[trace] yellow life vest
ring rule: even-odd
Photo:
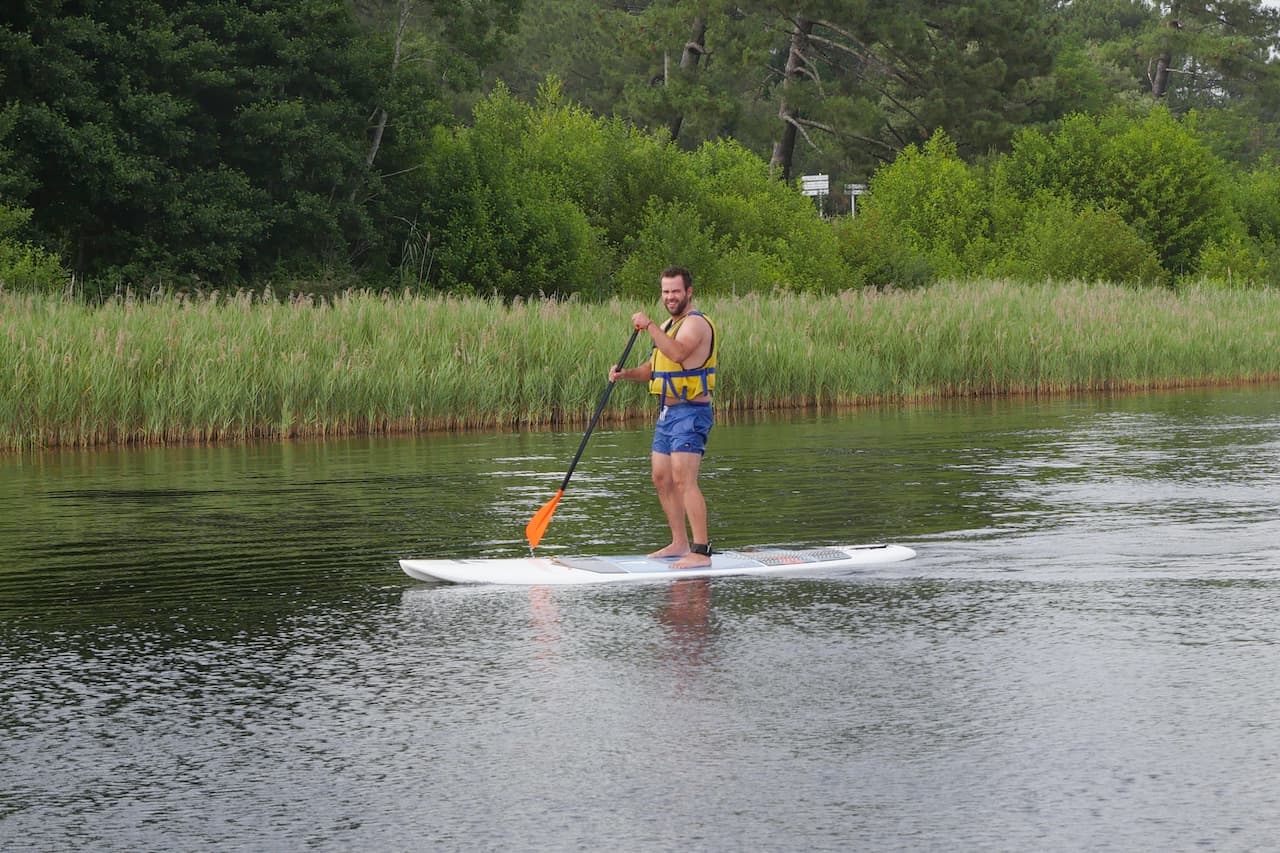
[[[686,400],[708,393],[714,389],[717,357],[717,338],[714,325],[706,315],[698,311],[692,311],[682,317],[668,322],[662,329],[669,337],[674,338],[680,326],[686,317],[694,315],[701,316],[711,326],[712,336],[710,351],[706,361],[698,367],[689,369],[667,357],[654,346],[650,360],[652,372],[649,387],[650,393],[668,399],[672,398]]]

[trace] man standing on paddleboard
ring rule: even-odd
[[[660,326],[641,311],[632,315],[633,326],[648,333],[654,346],[647,364],[627,369],[610,368],[609,381],[623,380],[646,382],[660,403],[651,455],[652,479],[672,533],[672,543],[648,556],[677,559],[672,568],[694,568],[712,564],[705,501],[698,484],[700,464],[713,419],[711,393],[715,385],[717,340],[714,326],[704,314],[691,308],[693,285],[690,271],[674,265],[661,273],[661,299],[671,318]]]

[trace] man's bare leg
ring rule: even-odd
[[[687,518],[693,543],[709,544],[705,499],[698,484],[698,478],[702,456],[698,453],[671,453],[670,470],[681,508],[681,533]],[[711,565],[711,558],[705,554],[687,553],[684,557],[673,564],[672,568],[693,568]]]
[[[664,558],[681,557],[689,553],[689,542],[685,527],[685,508],[674,477],[672,455],[656,453],[651,453],[652,479],[672,534],[671,544],[647,555],[652,558]]]

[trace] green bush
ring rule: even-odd
[[[1016,139],[1011,153],[996,167],[996,182],[1025,200],[1042,191],[1070,200],[1076,211],[1091,208],[1114,211],[1153,247],[1165,271],[1176,276],[1191,273],[1201,249],[1207,242],[1231,232],[1236,224],[1229,204],[1227,168],[1193,132],[1175,119],[1159,104],[1140,116],[1115,111],[1100,118],[1082,115],[1068,117],[1057,132],[1047,137],[1037,131],[1026,131]]]
[[[1266,162],[1247,172],[1234,174],[1228,188],[1231,209],[1238,218],[1238,227],[1208,241],[1202,247],[1197,265],[1199,279],[1208,283],[1232,287],[1271,285],[1280,284],[1280,167]]]
[[[65,289],[71,278],[57,256],[39,247],[19,239],[17,236],[30,220],[32,213],[29,209],[19,209],[0,204],[0,288],[16,292],[56,293]]]
[[[428,163],[427,194],[417,229],[423,238],[406,252],[422,285],[453,292],[496,293],[506,297],[539,295],[604,294],[608,259],[601,234],[555,174],[530,168],[526,145],[535,116],[530,108],[501,91],[477,106],[474,126],[452,134],[438,130]]]
[[[904,243],[926,259],[934,275],[945,278],[963,277],[982,267],[991,256],[993,248],[989,233],[989,214],[986,204],[986,192],[980,172],[959,160],[955,145],[939,130],[923,147],[907,146],[892,163],[878,170],[871,178],[869,195],[863,209],[877,221],[899,230]]]
[[[795,289],[796,273],[778,255],[743,247],[736,247],[726,250],[721,254],[712,268],[710,281],[714,284],[714,293],[741,295],[753,293],[768,293]]]
[[[1194,128],[1197,136],[1221,159],[1242,169],[1280,149],[1280,128],[1275,123],[1264,120],[1244,100],[1230,99],[1211,109],[1195,109],[1186,117]]]
[[[690,158],[694,177],[688,196],[720,239],[726,262],[737,270],[725,279],[735,280],[737,293],[778,289],[813,292],[833,292],[849,288],[851,275],[841,257],[839,241],[832,228],[817,215],[809,199],[784,184],[770,178],[766,162],[733,141],[722,140],[703,144]],[[753,275],[746,259],[757,258],[762,268]]]
[[[1011,152],[998,160],[993,166],[992,179],[997,191],[1028,202],[1040,192],[1080,203],[1094,199],[1098,194],[1095,187],[1085,184],[1086,177],[1097,173],[1104,158],[1105,137],[1096,120],[1088,115],[1074,114],[1064,119],[1059,130],[1050,136],[1037,129],[1026,129],[1015,136]]]
[[[734,289],[718,279],[717,268],[721,256],[713,231],[691,204],[680,202],[666,203],[652,198],[643,213],[636,235],[628,241],[626,256],[617,274],[617,289],[620,294],[630,297],[647,299],[656,297],[660,271],[673,263],[683,265],[692,271],[696,288],[701,293],[729,292]]]
[[[1230,184],[1229,191],[1231,203],[1247,233],[1261,243],[1280,243],[1280,168],[1273,164],[1265,164],[1245,173],[1236,175]]]
[[[537,104],[527,109],[523,137],[515,143],[521,159],[520,170],[548,174],[565,195],[583,210],[594,227],[601,229],[609,245],[617,248],[633,233],[651,198],[673,200],[684,197],[695,178],[689,157],[660,137],[642,131],[618,119],[597,118],[581,107],[566,101],[556,81],[550,81],[540,89]],[[499,100],[511,97],[501,90],[490,99]]]
[[[1025,216],[1018,229],[1005,244],[999,260],[993,266],[992,275],[1030,281],[1050,279],[1095,282],[1152,284],[1161,282],[1167,277],[1150,245],[1115,212],[1089,207],[1076,211],[1068,200],[1043,194],[1025,209]]]
[[[1108,132],[1108,179],[1104,197],[1119,200],[1119,211],[1131,225],[1148,237],[1166,270],[1176,275],[1190,272],[1203,244],[1231,227],[1232,216],[1226,200],[1226,168],[1192,132],[1179,124],[1165,109],[1156,107],[1139,122],[1114,119],[1102,125]]]
[[[617,293],[650,297],[661,269],[675,262],[688,267],[705,290],[739,293],[774,290],[833,291],[848,287],[853,277],[842,260],[838,238],[801,195],[770,178],[766,163],[733,141],[718,141],[687,154],[658,136],[638,132],[614,120],[593,118],[581,108],[565,103],[553,84],[544,87],[536,105],[523,104],[501,88],[475,107],[473,127],[437,133],[427,159],[423,209],[405,252],[407,274],[420,285],[443,290],[525,296],[537,293],[602,297]]]
[[[1199,281],[1227,287],[1245,287],[1275,284],[1280,266],[1280,257],[1274,243],[1262,245],[1251,237],[1235,234],[1220,241],[1212,240],[1203,247],[1198,264]]]
[[[0,288],[18,292],[32,292],[55,293],[65,289],[71,278],[57,257],[40,248],[30,244],[7,240],[0,240]]]
[[[843,261],[849,273],[851,287],[864,286],[910,288],[924,287],[936,282],[937,278],[924,254],[909,244],[894,223],[888,220],[883,212],[872,207],[852,218],[839,220],[834,227]]]

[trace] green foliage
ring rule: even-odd
[[[911,288],[923,287],[938,279],[923,253],[908,243],[901,229],[880,210],[873,207],[858,214],[856,218],[838,221],[833,228],[840,242],[841,256],[850,272],[850,286],[861,286]]]
[[[1118,203],[1118,212],[1150,240],[1166,270],[1176,275],[1190,272],[1202,245],[1229,225],[1231,213],[1226,203],[1225,190],[1226,173],[1222,163],[1190,131],[1181,125],[1164,109],[1155,108],[1139,122],[1114,119],[1101,123],[1109,141],[1104,153],[1102,184],[1088,200],[1102,205],[1113,199]]]
[[[1263,164],[1244,174],[1238,174],[1231,183],[1230,190],[1232,207],[1239,217],[1247,233],[1262,244],[1280,244],[1280,166],[1273,164]]]
[[[1181,28],[1168,26],[1167,5],[1121,0],[854,3],[812,0],[784,5],[723,0],[617,3],[559,0],[527,5],[508,48],[520,0],[447,0],[425,4],[386,0],[134,0],[119,4],[21,3],[0,15],[0,199],[31,219],[0,234],[6,287],[53,288],[73,271],[102,287],[222,287],[284,280],[327,292],[361,282],[507,296],[649,294],[661,266],[684,262],[706,293],[829,292],[867,284],[915,287],[938,279],[990,275],[1138,282],[1192,278],[1272,282],[1280,272],[1280,176],[1264,159],[1278,138],[1274,16],[1254,2],[1179,4]],[[784,97],[800,129],[795,165],[858,181],[880,163],[855,219],[823,222],[794,188],[771,178],[765,160],[779,136],[778,105]],[[811,21],[801,75],[784,82],[777,72],[799,20]],[[1169,57],[1175,73],[1162,105],[1151,107],[1149,71],[1156,57]],[[482,96],[474,87],[487,63],[518,88]],[[468,126],[449,126],[460,103],[472,104]]]
[[[65,290],[69,280],[69,276],[57,257],[43,249],[19,238],[20,233],[30,220],[31,210],[17,209],[0,204],[0,289],[16,292],[33,292],[52,293]]]
[[[1068,41],[1056,58],[1054,73],[1056,84],[1055,98],[1057,115],[1079,112],[1095,114],[1104,112],[1124,94],[1130,94],[1133,88],[1130,73],[1098,45]],[[1074,2],[1067,8],[1075,8]]]
[[[1233,227],[1233,213],[1228,202],[1228,169],[1189,128],[1175,120],[1166,109],[1156,106],[1137,118],[1117,111],[1101,118],[1073,115],[1052,136],[1029,130],[1018,137],[1008,158],[998,166],[999,182],[1012,193],[1025,199],[1042,190],[1069,201],[1077,209],[1094,208],[1113,211],[1155,249],[1162,266],[1171,275],[1191,274],[1203,244]]]
[[[1088,56],[1094,69],[1104,71],[1108,76],[1110,103],[1127,95],[1148,92],[1150,85],[1148,77],[1151,54],[1143,43],[1148,32],[1158,30],[1161,24],[1158,10],[1143,0],[1073,0],[1059,5],[1058,17],[1066,43],[1081,50]],[[1079,103],[1073,111],[1103,112],[1108,104]]]
[[[720,138],[733,137],[756,155],[768,158],[783,129],[778,112],[782,99],[795,108],[805,137],[796,147],[790,174],[806,171],[848,172],[864,175],[911,142],[922,143],[941,126],[967,155],[1005,148],[1017,125],[1054,119],[1061,101],[1074,93],[1055,79],[1054,62],[1058,49],[1052,5],[1028,0],[984,0],[980,3],[860,2],[813,0],[780,4],[758,0],[668,0],[664,2],[600,3],[595,0],[550,0],[526,5],[512,51],[492,72],[527,98],[548,74],[564,78],[570,96],[599,114],[616,116],[649,129],[678,130],[677,143],[688,151]],[[791,45],[790,35],[800,18],[812,23],[812,37],[803,42],[804,72],[784,81],[781,71]]]
[[[901,3],[867,4],[878,11],[874,32],[900,72],[887,82],[870,73],[864,83],[876,92],[887,86],[896,107],[886,110],[890,127],[911,127],[917,140],[942,128],[970,157],[1006,148],[1015,127],[1048,119],[1044,108],[1056,85],[1050,72],[1057,49],[1053,36],[1054,25],[1047,4],[1022,0],[984,0],[970,3]]]
[[[524,136],[519,140],[527,169],[548,175],[604,234],[610,246],[619,247],[632,235],[651,198],[676,199],[695,178],[695,167],[688,157],[667,143],[661,135],[650,134],[617,119],[598,118],[579,105],[566,101],[558,81],[548,81],[539,91],[535,106],[527,111]]]
[[[1039,196],[1025,209],[1021,220],[991,268],[993,275],[1028,281],[1044,280],[1152,284],[1160,283],[1167,277],[1150,245],[1114,211],[1088,207],[1078,210],[1067,200],[1050,196]]]
[[[67,289],[69,276],[58,258],[40,247],[29,244],[0,239],[0,288],[20,292],[56,293]]]
[[[421,214],[432,255],[431,273],[419,284],[452,291],[494,292],[507,297],[541,294],[600,293],[607,264],[600,231],[574,201],[554,173],[532,169],[527,145],[535,118],[533,110],[500,90],[476,108],[474,127],[450,135],[441,129],[431,149],[425,182],[426,197]]]
[[[16,200],[34,210],[33,233],[43,245],[62,254],[81,276],[120,280],[139,285],[222,285],[337,269],[384,270],[400,248],[397,232],[411,210],[391,189],[413,185],[412,165],[427,129],[444,118],[435,66],[407,61],[394,68],[392,35],[360,25],[346,0],[265,1],[250,4],[225,0],[138,1],[124,4],[89,4],[83,12],[58,4],[25,4],[23,10],[0,21],[0,97],[21,133],[8,135],[12,156],[0,164],[0,186],[17,188]],[[394,111],[393,120],[384,122],[375,152],[373,126],[382,111]],[[475,29],[462,28],[456,38],[470,38]]]
[[[493,73],[528,98],[549,73],[565,79],[567,93],[590,110],[648,128],[680,127],[678,143],[688,151],[707,141],[730,136],[759,156],[768,158],[783,129],[777,117],[783,97],[795,108],[802,128],[790,173],[823,171],[860,181],[911,143],[922,144],[936,129],[943,129],[966,161],[1006,149],[1019,129],[1049,129],[1065,115],[1082,112],[1098,115],[1117,105],[1151,104],[1152,74],[1167,47],[1173,73],[1164,99],[1175,116],[1197,108],[1215,133],[1202,139],[1223,159],[1249,163],[1276,140],[1280,82],[1275,11],[1258,2],[1154,4],[1140,0],[1075,0],[1051,3],[1011,0],[952,3],[806,1],[781,4],[719,0],[613,3],[590,0],[551,0],[525,5],[518,34]],[[813,23],[812,37],[803,43],[804,73],[784,83],[780,74],[797,20]],[[706,24],[698,63],[682,69],[679,61],[701,22]]]
[[[1270,100],[1275,94],[1266,90],[1275,82],[1274,69],[1267,64],[1279,44],[1277,34],[1280,30],[1280,11],[1256,0],[1182,0],[1174,4],[1156,4],[1156,8],[1164,18],[1146,30],[1140,45],[1145,55],[1166,61],[1172,72],[1164,84],[1158,70],[1152,81],[1152,91],[1169,102],[1171,109],[1180,113],[1191,108],[1220,105],[1226,102],[1262,97]]]
[[[1248,158],[1257,154],[1245,152],[1259,142],[1247,140],[1236,131],[1261,118],[1274,129],[1274,102],[1276,87],[1277,11],[1271,4],[1252,1],[1152,3],[1139,0],[1075,0],[1058,4],[1058,15],[1067,44],[1082,45],[1101,67],[1108,69],[1113,103],[1122,103],[1128,95],[1140,93],[1146,101],[1155,97],[1179,115],[1191,109],[1217,111],[1234,118],[1220,125],[1224,146],[1213,145],[1218,155],[1231,158],[1227,145]],[[1081,103],[1076,107],[1103,113],[1103,108]],[[1168,76],[1160,73],[1161,66],[1170,69]]]
[[[841,258],[838,239],[830,227],[816,215],[810,200],[786,185],[770,179],[765,163],[733,141],[706,142],[689,158],[694,177],[682,194],[713,228],[721,261],[704,272],[703,279],[726,292],[749,292],[774,289],[828,292],[851,286],[850,275]]]
[[[982,266],[991,251],[984,189],[978,171],[959,160],[955,146],[944,133],[938,132],[921,148],[909,145],[893,163],[876,172],[872,179],[866,209],[879,222],[890,223],[902,232],[902,241],[925,258],[934,274],[940,277],[958,277]]]
[[[1102,118],[1071,116],[1055,134],[1024,130],[1015,141],[1012,153],[994,158],[984,167],[965,165],[946,136],[938,133],[921,149],[910,145],[893,163],[876,172],[860,216],[842,230],[844,256],[870,283],[908,283],[938,277],[1008,276],[1023,280],[1064,279],[1152,284],[1209,272],[1202,264],[1255,278],[1267,273],[1265,262],[1280,230],[1280,179],[1270,170],[1257,170],[1249,179],[1232,183],[1229,170],[1195,134],[1194,129],[1158,107],[1134,116],[1115,111]]]
[[[1229,185],[1231,208],[1238,218],[1239,227],[1214,236],[1202,247],[1197,266],[1199,280],[1209,283],[1234,287],[1280,284],[1280,169],[1271,164],[1261,164],[1248,172],[1235,174]]]
[[[1238,168],[1246,168],[1264,161],[1280,148],[1280,125],[1266,120],[1246,103],[1236,100],[1213,109],[1198,109],[1186,116],[1195,130],[1196,136],[1204,142],[1217,157]]]
[[[628,253],[618,272],[618,289],[621,294],[633,298],[648,298],[654,295],[658,271],[677,261],[693,272],[695,285],[700,290],[718,289],[715,269],[720,255],[712,228],[707,225],[693,205],[682,202],[664,202],[652,198],[640,221],[636,236],[629,241]]]
[[[1198,265],[1199,281],[1209,284],[1231,287],[1245,287],[1275,284],[1280,266],[1280,256],[1274,243],[1262,245],[1252,238],[1238,234],[1232,234],[1220,240],[1215,239],[1207,243],[1202,250]]]
[[[688,266],[706,292],[744,292],[775,289],[834,290],[849,286],[849,274],[840,257],[838,241],[804,197],[769,177],[767,165],[730,140],[706,144],[693,153],[683,152],[660,136],[639,132],[615,120],[594,118],[580,107],[565,102],[554,84],[545,87],[534,107],[518,101],[502,87],[475,107],[473,127],[438,135],[429,155],[422,221],[430,233],[431,273],[422,284],[446,290],[492,291],[508,297],[543,293],[561,295],[651,294],[659,271],[673,262]]]

